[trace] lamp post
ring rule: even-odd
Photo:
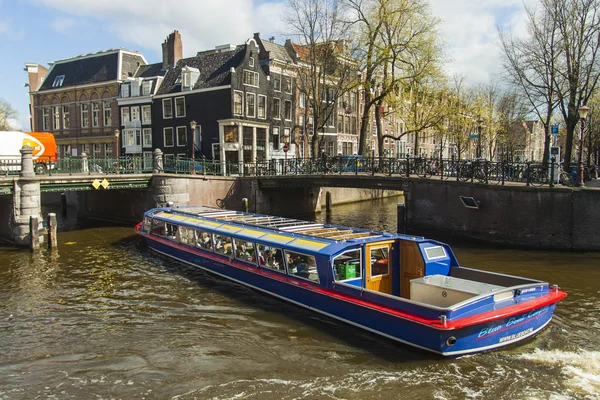
[[[190,121],[190,125],[192,133],[192,150],[191,154],[192,168],[192,174],[195,174],[195,133],[197,124],[195,120]]]
[[[483,121],[482,119],[478,119],[477,121],[478,125],[477,127],[478,131],[478,135],[477,154],[477,158],[481,158],[481,144],[482,138],[481,140],[482,126]]]
[[[115,129],[114,133],[115,139],[115,149],[116,159],[120,158],[119,157],[119,137],[120,133],[119,129]]]
[[[580,187],[584,185],[584,169],[582,157],[583,143],[583,136],[584,126],[587,115],[590,110],[590,108],[584,105],[578,108],[578,110],[581,124],[580,125],[579,139],[578,160],[579,166],[576,186]]]

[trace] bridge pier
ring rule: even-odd
[[[25,246],[29,245],[31,232],[30,229],[30,216],[41,217],[41,198],[40,185],[39,181],[36,177],[33,169],[32,148],[28,146],[24,146],[20,151],[22,156],[20,178],[14,181],[13,192],[13,206],[10,215],[9,222],[10,236],[8,239],[19,245]],[[38,230],[43,227],[41,218],[38,218]]]

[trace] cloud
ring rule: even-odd
[[[72,30],[71,29],[77,25],[77,21],[72,18],[60,17],[54,19],[51,24],[52,29],[53,29],[58,32],[63,33],[68,33]]]
[[[8,118],[6,121],[9,127],[14,130],[21,130],[22,128],[21,120],[20,122],[18,119],[12,118]]]
[[[10,29],[9,23],[6,21],[1,21],[0,19],[0,35],[3,34],[5,34],[9,32],[9,27]]]
[[[175,3],[162,0],[130,0],[126,2],[103,0],[90,1],[70,0],[40,0],[45,6],[62,12],[66,15],[87,18],[101,22],[104,29],[114,34],[124,41],[124,47],[137,46],[147,49],[152,49],[160,54],[161,44],[169,33],[176,29],[182,34],[184,56],[190,56],[199,51],[209,49],[222,44],[239,44],[244,42],[256,32],[262,31],[266,34],[272,33],[281,25],[283,8],[279,1],[263,2],[253,8],[253,0],[227,0],[211,1],[181,0]],[[52,27],[57,28],[55,20]]]

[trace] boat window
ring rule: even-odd
[[[431,247],[425,248],[425,250],[428,260],[433,260],[447,257],[445,250],[442,246],[437,246],[435,247]]]
[[[315,257],[311,255],[306,255],[286,250],[285,252],[287,261],[287,266],[289,274],[293,275],[319,283],[319,277],[317,272],[316,261]]]
[[[375,248],[371,248],[370,252],[371,254],[371,277],[385,275],[389,275],[389,268],[388,255],[389,249],[386,245],[386,247]]]
[[[221,254],[227,256],[232,256],[233,254],[232,242],[232,238],[228,236],[217,234],[213,234],[214,250],[216,253]]]
[[[181,243],[189,245],[195,245],[195,240],[194,229],[185,227],[186,226],[180,226],[179,228],[180,240]]]
[[[270,246],[258,245],[258,252],[259,266],[264,267],[279,271],[285,272],[285,267],[283,261],[283,254],[281,249]]]
[[[361,277],[361,249],[357,249],[344,252],[339,256],[334,259],[333,263],[334,273],[334,277],[336,281],[342,281],[354,279]]]
[[[235,257],[236,259],[256,264],[256,257],[254,243],[250,241],[248,241],[241,239],[234,239],[235,253]]]
[[[151,231],[152,222],[152,218],[150,217],[146,217],[144,218],[143,231],[146,233],[150,233]]]
[[[160,236],[165,236],[165,230],[166,224],[165,222],[160,220],[154,219],[153,222],[152,234],[154,234]]]
[[[209,251],[213,251],[211,234],[208,232],[202,230],[196,229],[195,232],[196,247]]]
[[[170,223],[166,223],[166,235],[168,239],[177,240],[177,237],[178,225]]]

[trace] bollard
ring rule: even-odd
[[[34,215],[30,216],[30,249],[32,250],[37,249],[39,246],[39,217]]]
[[[167,207],[171,207],[171,209],[174,205],[174,202],[170,201],[167,202]]]
[[[242,198],[242,209],[244,212],[248,212],[248,198]]]
[[[326,212],[330,212],[331,211],[332,201],[331,192],[327,191],[326,194]]]
[[[398,203],[397,206],[397,233],[405,234],[406,216],[406,207],[405,203]]]
[[[47,215],[48,237],[48,248],[56,248],[57,246],[57,221],[56,214],[54,213],[50,213]]]
[[[61,193],[61,201],[62,215],[63,217],[67,217],[67,202],[66,193]]]

